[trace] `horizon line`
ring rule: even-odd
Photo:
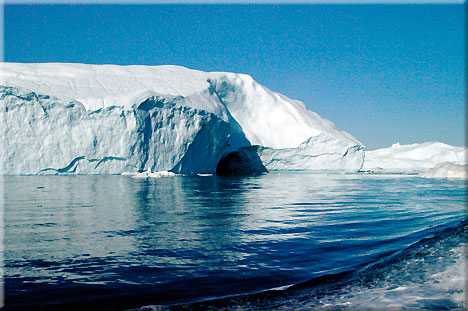
[[[0,0],[0,4],[6,5],[25,4],[46,4],[59,5],[67,4],[71,5],[76,4],[95,4],[99,5],[114,4],[195,4],[202,5],[215,4],[219,5],[244,4],[283,4],[287,5],[304,4],[318,4],[341,5],[346,5],[351,4],[362,5],[371,4],[375,5],[380,4],[401,4],[405,5],[426,4],[464,4],[465,0],[391,0],[296,0],[292,1],[282,0],[230,0],[226,1],[218,0],[54,0]]]

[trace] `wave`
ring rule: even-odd
[[[465,291],[465,252],[468,242],[468,219],[456,226],[446,229],[432,237],[424,239],[402,250],[383,256],[379,259],[356,270],[323,276],[281,289],[275,289],[253,294],[234,296],[186,304],[167,306],[147,306],[137,309],[141,311],[186,310],[322,310],[463,310],[466,306]]]

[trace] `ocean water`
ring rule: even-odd
[[[127,176],[10,176],[2,178],[5,186],[4,227],[5,301],[7,310],[129,310],[202,310],[206,309],[255,310],[375,309],[390,308],[463,309],[465,297],[465,248],[467,239],[466,182],[419,178],[415,176],[354,174],[317,174],[301,172],[276,172],[252,177],[184,176],[138,179]]]

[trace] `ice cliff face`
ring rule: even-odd
[[[337,129],[332,123],[307,110],[304,104],[271,91],[257,83],[250,76],[230,73],[207,73],[174,66],[161,66],[157,67],[71,64],[23,64],[3,63],[0,70],[2,79],[0,90],[1,119],[2,125],[1,174],[43,174],[47,173],[116,174],[124,172],[165,171],[187,174],[222,172],[281,170],[294,169],[346,171],[352,172],[360,169],[363,162],[363,146],[350,135]]]
[[[151,97],[129,109],[113,106],[91,111],[86,110],[83,105],[77,102],[61,100],[47,96],[3,86],[0,90],[8,119],[4,128],[4,171],[9,174],[61,173],[98,174],[115,174],[123,172],[150,171],[164,171],[171,170],[178,173],[214,172],[223,150],[228,150],[231,136],[239,135],[238,144],[242,144],[241,133],[236,133],[230,124],[205,111],[177,105],[178,99],[158,96]],[[244,137],[244,145],[249,144]]]

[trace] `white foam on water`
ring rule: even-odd
[[[224,303],[216,303],[206,302],[201,305],[183,305],[183,310],[196,310],[200,308],[206,310],[321,310],[441,310],[464,310],[465,306],[466,259],[465,250],[468,245],[466,241],[466,228],[459,227],[454,230],[443,231],[439,236],[421,241],[395,254],[386,257],[376,263],[356,272],[350,277],[339,278],[335,281],[308,286],[290,291],[286,287],[284,292],[277,295],[273,293],[262,298],[249,295],[227,298]],[[171,310],[171,307],[149,306],[137,310]]]
[[[405,250],[395,257],[362,271],[362,280],[358,274],[358,279],[340,290],[325,296],[318,302],[314,300],[305,303],[297,302],[301,308],[306,308],[338,306],[351,309],[402,309],[413,308],[429,310],[440,309],[447,309],[458,310],[464,308],[466,273],[465,274],[466,260],[465,251],[468,243],[461,241],[454,246],[454,241],[442,239],[434,243],[423,243]]]

